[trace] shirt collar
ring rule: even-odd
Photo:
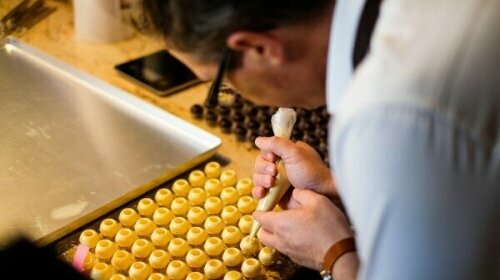
[[[327,70],[327,81],[326,85],[327,93],[327,106],[330,114],[334,114],[345,92],[353,73],[352,57],[355,43],[357,27],[366,0],[337,0],[335,6],[330,35]]]

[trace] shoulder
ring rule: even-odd
[[[436,1],[386,0],[383,5],[371,44],[370,53],[357,70],[335,118],[337,132],[341,132],[353,122],[372,117],[394,117],[396,112],[424,116],[428,116],[429,121],[439,120],[477,138],[494,143],[500,140],[500,81],[497,77],[500,66],[500,1],[490,0],[468,0],[460,1],[446,0]]]

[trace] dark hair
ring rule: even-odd
[[[270,30],[281,26],[300,23],[315,18],[331,4],[334,0],[143,0],[145,20],[147,30],[159,35],[166,41],[168,47],[189,53],[201,62],[215,62],[220,58],[222,51],[226,44],[227,37],[234,32],[239,30],[256,31]]]

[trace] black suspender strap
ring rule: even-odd
[[[360,19],[358,26],[353,54],[352,58],[353,68],[356,68],[359,64],[364,58],[368,52],[371,38],[374,28],[379,14],[380,6],[383,0],[366,0]]]

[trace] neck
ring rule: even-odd
[[[286,51],[289,55],[288,60],[301,68],[307,67],[309,78],[310,92],[307,93],[308,97],[307,104],[304,103],[307,108],[315,108],[326,104],[326,81],[327,59],[328,53],[330,32],[334,5],[333,2],[329,8],[325,10],[313,21],[303,25],[288,29],[290,41],[287,45],[290,48]]]

